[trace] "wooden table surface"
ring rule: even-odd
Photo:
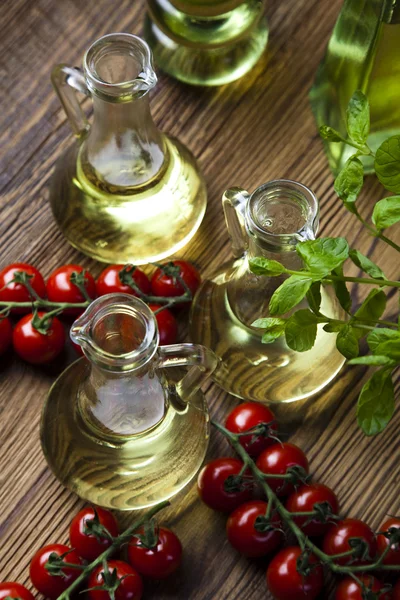
[[[390,248],[375,242],[343,208],[333,192],[332,180],[311,113],[307,93],[340,8],[341,0],[292,0],[288,2],[269,0],[267,8],[271,31],[266,57],[242,80],[218,89],[192,89],[162,75],[152,98],[153,115],[158,125],[190,146],[201,163],[209,188],[209,206],[201,228],[183,255],[197,263],[206,276],[231,255],[221,207],[221,194],[228,186],[239,185],[251,190],[267,180],[284,177],[298,180],[314,189],[321,202],[322,234],[346,235],[351,243],[380,263],[391,280],[398,277],[398,259]],[[48,79],[53,63],[79,64],[88,45],[103,34],[119,31],[141,33],[144,14],[143,0],[1,0],[0,5],[1,147],[0,268],[16,260],[34,263],[46,276],[61,263],[78,262],[98,274],[102,267],[72,249],[57,230],[47,201],[49,180],[55,160],[72,141],[71,132]],[[63,488],[48,469],[39,444],[39,413],[50,385],[74,355],[70,350],[50,369],[33,368],[10,355],[0,359],[0,581],[16,580],[29,586],[28,571],[29,560],[36,548],[51,542],[67,542],[69,521],[83,502]],[[367,372],[362,368],[345,368],[334,384],[315,401],[295,408],[304,421],[288,428],[292,440],[307,452],[315,478],[333,487],[340,496],[343,513],[366,519],[377,528],[386,513],[399,513],[399,442],[400,410],[384,434],[372,440],[364,437],[355,422],[355,402]],[[240,557],[227,543],[224,531],[225,518],[199,503],[194,484],[177,497],[163,517],[180,536],[185,548],[184,565],[176,576],[161,584],[147,584],[145,598],[192,600],[250,599],[269,598],[264,579],[266,560],[252,562]],[[211,384],[206,390],[212,416],[222,419],[236,401]],[[362,195],[361,208],[364,215],[371,214],[371,200],[381,196],[378,184],[370,178]],[[225,441],[213,433],[208,456],[227,453]],[[355,302],[361,302],[364,290],[353,287]],[[395,301],[393,297],[387,315],[394,314]],[[134,515],[124,515],[123,522],[128,523]]]

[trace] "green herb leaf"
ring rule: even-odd
[[[354,358],[358,356],[359,352],[359,348],[358,339],[352,326],[348,324],[341,328],[337,336],[336,341],[336,346],[340,353],[348,359]]]
[[[348,105],[346,114],[347,118],[347,130],[350,138],[358,144],[363,145],[366,143],[369,133],[370,127],[370,116],[369,103],[367,97],[358,89],[353,95]]]
[[[374,166],[377,177],[386,189],[395,193],[400,193],[400,135],[395,135],[385,140],[377,150],[376,153]]]
[[[400,331],[392,329],[386,328],[376,328],[367,336],[367,342],[370,349],[374,355],[380,355],[385,354],[380,351],[381,346],[388,341],[393,340],[400,340]]]
[[[252,327],[266,330],[262,337],[262,343],[271,343],[281,336],[285,333],[286,321],[282,319],[276,318],[262,318],[258,319],[252,323]]]
[[[336,333],[340,332],[343,326],[343,324],[341,323],[327,323],[327,324],[323,326],[323,330],[329,333]]]
[[[346,239],[341,237],[335,238],[326,237],[299,243],[296,247],[296,250],[310,271],[322,277],[329,274],[332,270],[341,265],[348,257],[349,249],[348,244]]]
[[[286,268],[282,264],[277,261],[268,259],[263,257],[255,257],[249,261],[250,270],[256,275],[273,276],[277,276],[282,274],[286,272]]]
[[[398,362],[400,361],[400,337],[396,339],[387,340],[379,345],[379,352],[384,355]]]
[[[314,313],[307,309],[297,311],[291,316],[287,322],[285,332],[286,343],[291,349],[299,352],[309,351],[314,345],[317,333],[317,325],[319,321],[318,317]]]
[[[319,281],[315,281],[311,286],[309,290],[306,295],[307,300],[310,307],[313,312],[319,316],[322,297],[321,299],[321,293],[320,289],[321,285]]]
[[[366,319],[375,321],[379,319],[385,311],[386,305],[386,295],[382,290],[378,289],[374,289],[369,292],[367,297],[364,301],[360,307],[355,313],[355,317],[360,320]]]
[[[372,219],[378,230],[381,230],[395,224],[400,221],[400,196],[392,196],[381,200],[376,203],[373,212]]]
[[[372,261],[367,257],[357,250],[353,249],[349,251],[349,256],[353,263],[363,271],[363,272],[367,273],[370,277],[383,280],[387,279],[382,270]]]
[[[327,140],[334,142],[339,142],[344,141],[343,137],[340,134],[340,133],[331,127],[324,125],[322,125],[319,129],[319,133],[322,139]]]
[[[334,188],[337,194],[342,200],[349,211],[353,213],[356,213],[355,203],[363,185],[364,170],[363,165],[357,157],[354,155],[348,159],[343,168],[337,176],[334,184]]]
[[[359,425],[367,436],[371,436],[382,432],[389,422],[393,415],[395,407],[394,392],[391,374],[387,369],[381,369],[372,375],[363,387],[358,402],[357,415]]]
[[[349,364],[354,365],[382,366],[396,366],[396,361],[385,356],[376,355],[367,355],[361,357],[355,358],[349,361]]]
[[[270,314],[273,315],[283,315],[293,308],[303,300],[314,281],[309,277],[298,275],[292,275],[275,291],[271,298],[269,306]]]
[[[352,300],[345,281],[338,280],[334,280],[333,284],[335,292],[340,304],[346,312],[350,312],[352,305]],[[343,267],[341,266],[333,270],[332,274],[343,278]]]

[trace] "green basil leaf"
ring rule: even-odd
[[[310,271],[322,277],[330,273],[334,269],[341,265],[348,257],[349,249],[348,244],[346,239],[341,237],[335,238],[326,237],[299,243],[296,247],[296,250]]]
[[[384,328],[376,328],[367,336],[367,342],[370,349],[374,355],[379,355],[384,354],[380,350],[381,345],[391,340],[400,340],[400,331],[394,329]]]
[[[381,200],[376,203],[373,212],[372,219],[378,230],[384,229],[399,222],[400,220],[400,196],[392,196]]]
[[[347,120],[347,129],[349,137],[355,142],[362,145],[366,143],[370,129],[370,116],[369,103],[367,97],[358,89],[353,95],[348,105],[346,114]]]
[[[383,280],[387,279],[382,270],[372,261],[367,257],[357,250],[352,249],[349,253],[349,256],[353,263],[358,267],[364,272],[368,274],[370,277]]]
[[[319,133],[322,139],[327,140],[334,142],[339,142],[343,141],[343,138],[338,131],[337,131],[331,127],[324,125],[319,128]]]
[[[396,366],[396,361],[385,356],[377,355],[378,356],[372,355],[367,355],[361,357],[355,358],[349,361],[349,364],[354,365],[382,366]]]
[[[252,327],[262,329],[266,329],[277,326],[281,326],[285,327],[286,321],[283,319],[277,318],[273,317],[275,318],[261,318],[254,321],[251,325]]]
[[[271,343],[280,337],[285,333],[286,321],[282,319],[276,318],[262,318],[258,319],[252,323],[252,327],[264,329],[265,331],[262,337],[262,343]]]
[[[343,168],[335,179],[334,188],[337,194],[343,201],[347,209],[351,212],[356,213],[355,203],[363,185],[364,170],[362,162],[355,156],[353,156],[348,159]]]
[[[323,326],[323,330],[329,333],[336,333],[340,332],[343,326],[343,324],[339,323],[327,323],[327,324]]]
[[[359,353],[359,347],[358,340],[353,328],[348,324],[341,328],[337,336],[336,340],[336,344],[337,348],[342,355],[349,359],[357,357]]]
[[[385,311],[386,305],[386,294],[382,290],[378,289],[374,289],[369,292],[367,297],[362,304],[359,309],[355,312],[354,317],[360,320],[366,319],[375,321],[379,319]],[[356,323],[353,324],[356,326]]]
[[[385,369],[381,369],[373,374],[363,387],[358,402],[357,415],[359,425],[367,436],[375,435],[383,431],[392,417],[395,409],[394,391],[391,373]]]
[[[395,135],[385,140],[377,150],[376,153],[374,166],[377,177],[386,189],[395,193],[400,193],[400,135]]]
[[[282,284],[273,294],[270,301],[269,308],[271,315],[283,315],[293,308],[303,300],[312,284],[313,280],[309,278],[298,275],[293,275],[286,279]]]
[[[388,340],[379,344],[379,353],[392,359],[396,361],[400,361],[400,338]]]
[[[282,264],[277,261],[268,259],[263,257],[255,257],[249,261],[250,270],[256,275],[273,276],[277,276],[282,274],[286,272],[286,268]]]
[[[337,280],[333,282],[335,292],[340,304],[346,312],[350,312],[352,305],[352,300],[345,281]],[[341,266],[333,270],[332,274],[343,278],[343,267]]]
[[[321,285],[319,281],[315,281],[311,286],[309,290],[306,295],[307,300],[310,307],[313,312],[319,316],[322,297],[321,299],[321,293],[320,289]]]
[[[292,349],[298,352],[304,352],[309,350],[314,346],[316,338],[317,332],[318,317],[308,309],[298,311],[291,316],[287,322],[285,332],[286,344]]]

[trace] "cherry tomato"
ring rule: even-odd
[[[113,514],[107,510],[96,507],[96,518],[94,509],[91,507],[85,507],[75,515],[71,523],[69,532],[71,545],[81,557],[88,561],[92,561],[108,548],[112,543],[110,539],[101,535],[101,531],[95,530],[100,525],[106,528],[112,537],[118,536],[118,527],[117,522]]]
[[[182,546],[178,537],[170,530],[164,527],[159,527],[156,531],[158,538],[156,546],[152,548],[147,548],[135,535],[131,540],[128,547],[128,561],[138,572],[145,576],[157,579],[162,579],[167,577],[178,569],[181,563],[182,555]],[[137,532],[142,535],[144,534],[144,529],[142,528]]]
[[[53,544],[44,547],[38,550],[32,559],[30,565],[30,576],[32,583],[37,590],[48,598],[52,600],[56,598],[71,585],[80,574],[82,570],[68,567],[62,568],[63,575],[51,575],[45,566],[48,561],[51,554],[54,554],[60,557],[66,553],[69,553],[62,557],[62,562],[79,565],[82,564],[80,559],[74,550],[65,545],[59,544]]]
[[[107,563],[109,573],[112,574],[116,572],[116,576],[120,583],[115,591],[115,600],[141,600],[143,592],[143,584],[142,579],[138,572],[128,564],[120,560],[109,560]],[[89,600],[110,600],[111,596],[107,590],[93,589],[94,587],[103,586],[107,583],[107,575],[104,575],[104,566],[100,564],[91,574],[87,582],[88,592],[87,592]]]
[[[97,295],[102,296],[111,293],[123,293],[137,296],[138,294],[128,285],[121,282],[119,275],[120,271],[124,268],[124,265],[111,265],[102,271],[96,282]],[[133,280],[142,292],[149,295],[151,291],[151,287],[149,279],[143,271],[136,267],[132,273]]]
[[[10,320],[6,317],[0,317],[0,355],[4,354],[9,347],[11,343],[13,334],[12,327]]]
[[[31,314],[23,317],[16,325],[13,332],[13,345],[15,350],[20,357],[31,364],[45,364],[50,362],[60,354],[63,349],[65,341],[65,336],[64,329],[60,321],[55,317],[52,318],[50,327],[46,333],[41,333],[33,327],[32,322],[34,316]],[[42,317],[47,313],[39,312],[37,316]]]
[[[33,594],[22,585],[18,583],[14,582],[5,582],[0,584],[0,600],[4,600],[7,598],[18,598],[21,600],[34,600]]]
[[[345,577],[337,586],[335,596],[335,600],[365,600],[366,596],[363,593],[363,587],[351,577]],[[384,588],[384,584],[371,575],[363,575],[357,574],[358,579],[364,584],[364,588],[372,592],[378,592]],[[392,596],[390,592],[384,593],[376,597],[380,600],[391,600]]]
[[[297,489],[288,499],[286,503],[286,508],[291,512],[312,512],[315,505],[328,504],[332,513],[336,515],[339,509],[338,500],[334,492],[328,487],[322,484],[317,483],[309,485],[306,484]],[[324,535],[329,528],[331,523],[325,523],[315,518],[310,521],[308,517],[293,517],[296,523],[308,537]]]
[[[400,578],[395,585],[392,592],[392,600],[400,600]]]
[[[256,462],[258,468],[265,474],[282,475],[286,474],[289,469],[299,467],[306,473],[310,472],[307,458],[301,449],[296,445],[288,443],[276,443],[261,453]],[[278,496],[284,496],[290,494],[294,489],[294,485],[283,479],[275,478],[267,479],[267,483]]]
[[[51,274],[46,285],[48,299],[53,302],[68,303],[83,303],[85,299],[79,288],[70,280],[74,273],[80,274],[85,270],[84,281],[84,286],[90,298],[93,299],[96,297],[96,284],[94,279],[90,273],[78,265],[70,264],[59,267]],[[78,315],[82,312],[83,308],[69,308],[63,312],[67,315]]]
[[[161,269],[158,268],[154,273],[151,279],[151,286],[153,294],[157,296],[172,297],[183,295],[185,290],[181,283],[173,276],[164,274]],[[187,285],[193,297],[201,282],[201,278],[199,273],[195,267],[189,262],[181,260],[176,260],[167,264],[164,266],[173,265],[179,268],[179,272],[180,276]],[[186,303],[182,303],[183,307]]]
[[[165,308],[159,312],[155,315],[156,317],[159,333],[159,344],[160,346],[173,344],[176,343],[178,334],[178,326],[177,321],[172,313],[167,309]],[[149,304],[150,309],[154,312],[163,307],[161,305],[153,304]]]
[[[262,517],[265,517],[268,506],[266,502],[262,501],[250,501],[243,504],[233,511],[229,517],[227,523],[227,537],[232,546],[247,557],[260,557],[270,553],[276,549],[281,543],[283,539],[282,532],[277,530],[278,528],[282,528],[282,522],[275,512],[269,523],[276,529],[265,530],[268,522],[264,520],[264,524],[261,522],[257,525],[256,520],[262,521]]]
[[[330,526],[323,540],[323,550],[326,554],[333,555],[341,554],[353,550],[348,541],[358,538],[368,546],[368,554],[370,559],[375,558],[377,546],[374,533],[368,525],[362,521],[357,519],[345,519]],[[351,555],[334,560],[338,565],[345,565],[349,563],[356,565],[368,564],[368,559],[359,559],[355,560]]]
[[[388,553],[384,559],[384,564],[400,565],[400,539],[399,543],[393,544],[392,543],[391,548]],[[380,528],[379,531],[385,532],[391,530],[400,530],[400,526],[400,519],[394,517],[385,521]],[[378,554],[381,555],[385,550],[389,544],[389,540],[382,534],[377,536],[377,540]],[[400,537],[400,531],[399,532]]]
[[[0,301],[11,302],[28,302],[32,300],[31,296],[23,284],[18,283],[14,283],[7,285],[14,277],[17,272],[23,272],[31,276],[29,279],[29,283],[39,297],[45,298],[46,292],[46,287],[41,273],[34,266],[24,263],[13,263],[0,271]],[[26,308],[15,308],[11,310],[15,314],[23,314],[28,312],[32,309]]]
[[[229,513],[251,498],[252,492],[251,485],[245,481],[239,482],[236,486],[232,478],[238,476],[244,464],[236,458],[224,457],[213,460],[203,467],[198,476],[198,492],[202,501],[212,509]],[[233,484],[233,491],[226,490],[225,483],[229,476],[230,480],[227,482]]]
[[[254,402],[247,402],[240,404],[229,413],[226,422],[226,428],[233,433],[241,433],[253,428],[262,423],[269,423],[275,420],[274,414],[268,407],[260,403]],[[240,437],[240,443],[246,450],[250,456],[256,457],[265,449],[276,442],[270,438],[265,436],[258,436],[251,435]],[[277,435],[277,425],[276,422],[269,426],[269,430],[273,435]]]
[[[289,547],[280,551],[272,560],[267,570],[267,585],[270,592],[275,600],[314,600],[322,590],[324,582],[322,567],[317,564],[317,558],[313,555],[309,556],[309,560],[311,567],[310,573],[306,575],[299,573],[297,569],[297,564],[302,552],[300,547]]]

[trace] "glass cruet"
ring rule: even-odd
[[[191,309],[190,330],[192,340],[210,347],[221,360],[213,375],[215,382],[228,392],[240,398],[271,403],[289,402],[307,398],[323,389],[341,369],[344,359],[335,347],[335,337],[319,328],[315,345],[312,350],[302,353],[293,352],[286,344],[283,337],[270,344],[261,343],[262,331],[251,326],[257,318],[268,317],[269,299],[283,280],[283,276],[271,278],[254,275],[249,269],[248,260],[253,257],[262,256],[276,260],[293,270],[302,268],[302,261],[294,249],[299,241],[315,238],[318,228],[319,204],[314,194],[302,184],[286,180],[277,180],[262,185],[251,194],[239,188],[233,188],[226,191],[223,197],[223,206],[235,260],[225,265],[211,278],[203,282],[196,295]],[[337,319],[343,312],[331,290],[327,287],[322,289],[321,312]]]
[[[49,465],[56,476],[64,485],[91,503],[120,510],[140,509],[170,498],[181,490],[195,476],[205,456],[209,439],[209,418],[206,403],[200,386],[216,366],[217,360],[214,354],[204,347],[191,344],[182,344],[160,347],[156,320],[150,308],[138,298],[123,294],[110,294],[94,301],[71,328],[71,338],[81,346],[85,356],[68,367],[52,386],[43,409],[41,428],[42,447]]]
[[[56,66],[52,75],[53,84],[70,122],[76,138],[75,142],[57,162],[50,189],[50,202],[56,222],[70,243],[84,253],[102,262],[143,264],[159,260],[178,251],[191,239],[199,227],[205,212],[207,199],[205,184],[196,162],[190,151],[177,140],[160,132],[152,120],[149,104],[149,92],[158,81],[153,69],[150,49],[144,41],[134,35],[120,33],[107,35],[94,42],[84,56],[83,70],[63,65]],[[89,125],[77,99],[76,90],[90,96],[93,102],[93,123]]]

